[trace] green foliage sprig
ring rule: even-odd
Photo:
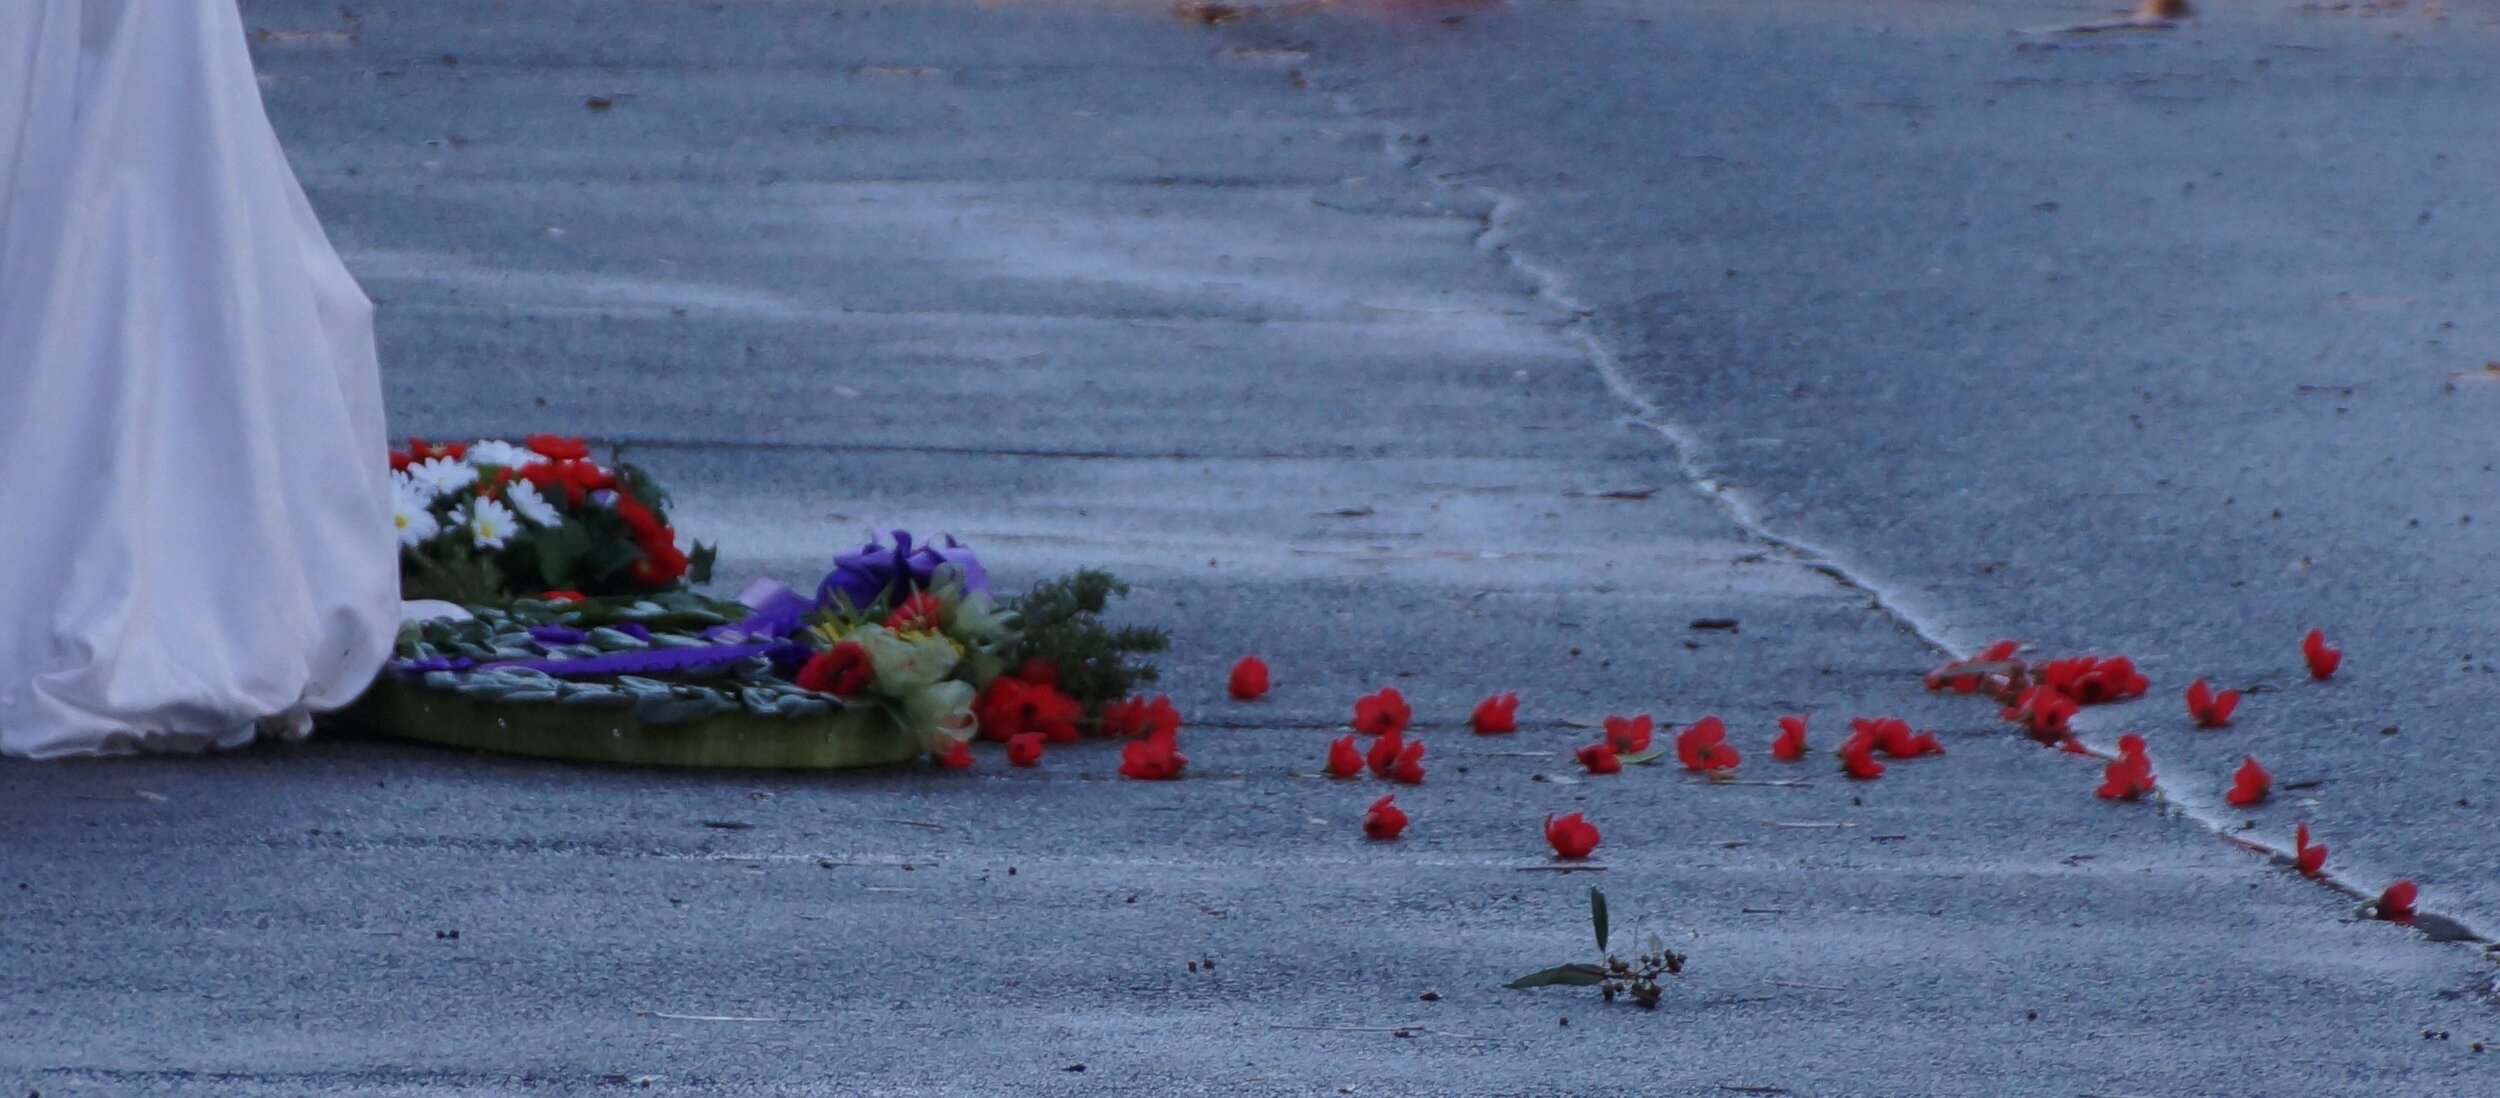
[[[1553,986],[1599,986],[1606,1003],[1625,997],[1645,1009],[1655,1010],[1662,998],[1661,976],[1680,976],[1687,959],[1685,955],[1666,949],[1654,934],[1648,938],[1648,950],[1628,960],[1615,955],[1608,949],[1610,928],[1606,897],[1600,889],[1590,888],[1591,919],[1597,946],[1602,959],[1597,963],[1569,963],[1522,976],[1506,985],[1517,990]]]
[[[1034,587],[1004,604],[1017,615],[1020,632],[1016,664],[1039,659],[1058,669],[1058,688],[1098,715],[1103,705],[1129,696],[1137,685],[1158,681],[1158,668],[1132,657],[1167,650],[1170,638],[1162,630],[1142,627],[1112,627],[1101,618],[1113,597],[1126,595],[1131,588],[1105,571],[1087,569]]]

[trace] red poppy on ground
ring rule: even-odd
[[[2271,793],[2271,775],[2252,757],[2244,757],[2244,764],[2235,772],[2232,789],[2226,794],[2226,802],[2232,806],[2243,807],[2255,805],[2265,800]]]
[[[2021,693],[2013,705],[2003,711],[2003,719],[2023,726],[2032,738],[2044,744],[2054,744],[2067,735],[2068,723],[2079,710],[2078,702],[2046,684],[2030,687]]]
[[[1394,804],[1394,795],[1383,797],[1373,803],[1364,818],[1362,827],[1367,838],[1376,841],[1393,841],[1397,839],[1409,822],[1408,816]]]
[[[1040,733],[1026,732],[1009,738],[1007,742],[1007,757],[1012,766],[1022,768],[1033,767],[1041,760],[1044,750],[1044,738]]]
[[[550,434],[535,434],[527,436],[524,443],[528,449],[537,454],[555,461],[569,461],[587,459],[591,453],[587,439],[566,437]]]
[[[1476,706],[1470,717],[1470,722],[1476,734],[1487,735],[1511,733],[1516,731],[1516,713],[1519,702],[1516,693],[1504,693],[1487,697]]]
[[[1736,769],[1741,762],[1741,754],[1726,742],[1726,726],[1720,718],[1710,714],[1678,734],[1676,744],[1678,759],[1686,769],[1697,772],[1728,771]]]
[[[1586,858],[1597,846],[1601,840],[1601,835],[1597,828],[1586,822],[1581,813],[1575,812],[1561,817],[1547,816],[1544,828],[1545,837],[1560,859],[1573,860]]]
[[[1160,695],[1150,700],[1140,697],[1133,697],[1105,706],[1100,723],[1101,733],[1106,737],[1127,739],[1147,736],[1169,731],[1176,732],[1183,720],[1166,696]]]
[[[1609,744],[1601,743],[1575,749],[1574,756],[1589,773],[1599,775],[1619,773],[1623,769],[1617,753]]]
[[[587,597],[580,592],[571,590],[551,590],[542,593],[538,596],[539,600],[552,603],[572,603],[585,601]]]
[[[2385,889],[2374,908],[2376,917],[2384,920],[2402,922],[2414,919],[2419,888],[2415,883],[2409,880],[2399,880]]]
[[[1874,759],[1875,740],[1872,736],[1858,733],[1845,740],[1837,752],[1847,776],[1854,780],[1873,780],[1881,777],[1887,767]]]
[[[2328,847],[2321,844],[2313,845],[2310,840],[2310,832],[2304,822],[2296,827],[2295,867],[2301,874],[2314,877],[2320,874],[2328,856]]]
[[[1857,718],[1852,721],[1853,738],[1864,737],[1872,749],[1891,757],[1903,759],[1944,754],[1944,749],[1932,732],[1916,733],[1905,719],[1894,717],[1878,718]]]
[[[1807,753],[1806,735],[1808,719],[1804,716],[1783,716],[1777,721],[1781,731],[1772,743],[1770,751],[1774,759],[1785,762],[1800,762]]]
[[[843,642],[830,650],[812,655],[796,674],[794,681],[801,689],[846,698],[855,697],[874,683],[874,668],[866,649],[856,642]]]
[[[959,770],[972,768],[974,761],[967,742],[961,741],[952,741],[947,749],[934,755],[936,765],[944,769]]]
[[[2188,687],[2184,697],[2186,708],[2197,726],[2204,728],[2219,728],[2228,725],[2242,695],[2236,690],[2212,691],[2205,679],[2198,679]]]
[[[1342,779],[1356,777],[1365,768],[1365,760],[1354,736],[1349,735],[1331,743],[1327,763],[1327,772],[1333,777]]]
[[[2126,656],[2100,658],[2085,656],[2050,662],[2039,669],[2038,680],[2070,698],[2080,705],[2094,705],[2131,699],[2143,695],[2149,687],[2149,681]]]
[[[1270,688],[1270,674],[1268,666],[1255,656],[1242,658],[1231,670],[1227,690],[1233,698],[1241,700],[1252,700],[1263,696]]]
[[[1407,744],[1398,754],[1388,776],[1392,781],[1404,784],[1421,784],[1425,778],[1425,771],[1421,762],[1427,748],[1423,741],[1415,741]]]
[[[1389,778],[1405,745],[1401,733],[1391,732],[1380,737],[1370,749],[1367,760],[1369,768],[1376,777]]]
[[[1412,712],[1409,705],[1398,690],[1391,687],[1357,700],[1352,726],[1355,731],[1368,735],[1392,735],[1401,733],[1411,724]]]
[[[925,591],[916,591],[908,597],[890,613],[884,624],[885,628],[898,632],[937,632],[941,627],[943,606],[935,596]]]
[[[2303,639],[2302,652],[2309,671],[2313,678],[2323,680],[2330,678],[2339,669],[2343,652],[2327,644],[2322,630],[2312,629]]]
[[[2140,736],[2129,734],[2120,739],[2120,757],[2105,768],[2104,783],[2095,793],[2103,799],[2134,801],[2155,790],[2155,777],[2151,761]]]
[[[1021,733],[1036,732],[1052,743],[1075,742],[1080,736],[1078,723],[1084,714],[1082,704],[1049,686],[1034,684],[1015,677],[1000,676],[974,700],[973,710],[982,738],[1001,743]]]
[[[1648,714],[1635,717],[1608,716],[1604,721],[1604,736],[1607,744],[1618,754],[1636,755],[1649,750],[1653,737],[1653,720]]]
[[[1144,739],[1125,743],[1119,773],[1125,777],[1141,780],[1169,780],[1178,778],[1186,767],[1187,759],[1178,753],[1176,731],[1157,730]]]

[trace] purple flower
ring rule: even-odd
[[[915,544],[907,531],[891,530],[883,532],[895,543],[890,547],[877,538],[854,552],[837,556],[834,569],[821,583],[817,595],[818,605],[831,605],[838,594],[858,609],[907,597],[910,590],[928,588],[938,567],[950,563],[962,568],[966,593],[987,592],[986,573],[975,555],[950,536],[943,538],[943,544]]]

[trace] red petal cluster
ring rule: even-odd
[[[1851,720],[1852,740],[1865,739],[1870,749],[1896,759],[1906,759],[1945,754],[1945,750],[1932,732],[1914,732],[1906,719],[1894,717],[1858,718]]]
[[[1075,742],[1079,737],[1084,706],[1051,686],[1035,684],[1013,676],[1000,676],[974,701],[973,710],[982,738],[1002,743],[1020,734],[1034,731],[1053,743]]]
[[[2228,725],[2241,697],[2240,692],[2235,690],[2212,691],[2205,679],[2198,679],[2187,688],[2184,699],[2187,711],[2199,728],[2220,728]]]
[[[915,591],[891,612],[883,624],[889,630],[897,632],[936,632],[942,628],[943,606],[935,596],[925,591]]]
[[[1476,706],[1470,717],[1470,725],[1476,733],[1482,735],[1506,734],[1517,731],[1516,714],[1519,702],[1516,693],[1504,693],[1487,697]]]
[[[1777,721],[1781,730],[1773,742],[1770,750],[1773,758],[1779,761],[1792,762],[1802,761],[1807,752],[1806,736],[1808,719],[1804,716],[1783,716]]]
[[[552,461],[575,461],[588,459],[591,450],[586,439],[548,434],[534,434],[526,437],[525,446],[533,452]]]
[[[1268,666],[1255,656],[1245,657],[1235,665],[1229,676],[1228,691],[1233,698],[1241,700],[1253,700],[1263,696],[1270,690],[1270,674]]]
[[[2014,658],[2020,646],[2015,641],[2005,640],[1994,644],[1969,660],[1951,662],[1925,676],[1925,687],[1932,692],[1948,690],[1961,694],[1977,693],[1984,690],[1992,696],[2002,695],[2008,682],[2023,672],[2023,664]]]
[[[1734,771],[1741,763],[1741,754],[1726,742],[1726,726],[1720,718],[1710,714],[1678,734],[1676,748],[1679,761],[1687,770],[1697,772]]]
[[[2225,795],[2226,803],[2236,807],[2246,807],[2255,805],[2267,799],[2271,791],[2271,775],[2252,757],[2244,756],[2243,765],[2235,772],[2232,788]]]
[[[951,770],[962,770],[971,768],[974,761],[967,742],[953,741],[946,750],[935,755],[933,760],[941,768]]]
[[[1548,815],[1544,827],[1545,837],[1560,859],[1575,860],[1586,858],[1597,846],[1601,840],[1601,835],[1597,828],[1585,821],[1581,813],[1576,812],[1560,817]]]
[[[847,698],[856,697],[874,683],[874,668],[866,649],[855,642],[842,642],[830,650],[812,655],[794,677],[795,684],[805,690]]]
[[[1140,697],[1133,697],[1105,706],[1100,725],[1102,734],[1109,738],[1132,739],[1177,731],[1183,721],[1168,697],[1160,695],[1150,700]]]
[[[2032,738],[2044,744],[2054,744],[2070,738],[2069,723],[2081,706],[2073,699],[2045,684],[2024,689],[2012,705],[2006,708],[2001,715],[2007,721],[2021,725]]]
[[[1409,817],[1394,804],[1394,795],[1382,797],[1371,806],[1364,818],[1362,828],[1367,838],[1376,841],[1395,841],[1409,823]]]
[[[1391,735],[1402,733],[1411,723],[1412,709],[1399,691],[1391,687],[1357,700],[1352,727],[1355,731],[1368,735]]]
[[[1653,737],[1653,720],[1648,714],[1635,717],[1608,716],[1604,721],[1605,743],[1619,755],[1636,755],[1649,750]]]
[[[2127,700],[2142,696],[2149,687],[2149,680],[2138,671],[2130,659],[2123,656],[2104,658],[2084,656],[2050,662],[2039,669],[2037,681],[2086,706]]]
[[[2103,799],[2134,801],[2153,791],[2156,777],[2142,736],[2130,733],[2120,738],[2120,757],[2105,768],[2105,780],[2095,794]]]
[[[2318,680],[2324,680],[2333,676],[2339,668],[2343,654],[2341,650],[2328,645],[2322,630],[2313,629],[2304,637],[2301,648],[2305,662],[2312,677]]]

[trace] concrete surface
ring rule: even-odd
[[[378,300],[397,426],[434,437],[571,427],[622,443],[678,491],[682,526],[725,542],[730,573],[802,575],[872,522],[956,531],[1012,583],[1099,561],[1140,584],[1128,612],[1174,630],[1166,684],[1191,720],[1184,782],[1122,782],[1102,746],[1055,751],[1040,769],[835,775],[671,774],[545,765],[341,738],[207,759],[0,767],[0,1094],[436,1094],[2484,1094],[2500,1088],[2489,966],[2476,949],[2353,918],[2350,903],[2157,808],[2092,800],[2096,766],[2032,749],[1974,704],[1917,690],[1936,652],[1912,626],[1986,634],[1992,604],[1899,617],[1687,484],[1684,456],[1626,418],[1734,433],[1705,463],[1770,429],[1668,389],[1672,361],[1627,350],[1636,311],[1570,304],[1661,255],[1669,237],[1748,222],[1643,206],[1636,174],[1586,206],[1446,177],[1451,143],[1502,136],[1581,179],[1608,160],[1563,161],[1567,126],[1609,117],[1642,145],[1644,112],[1497,94],[1519,71],[1641,90],[1664,71],[1606,5],[1351,8],[1203,26],[1156,7],[599,3],[334,5],[250,0],[272,109],[335,239]],[[1898,40],[1787,2],[1764,9],[1676,8],[1679,49],[1755,52],[1753,77],[1802,83],[1897,60]],[[1363,842],[1356,823],[1383,787],[1316,776],[1355,695],[1394,682],[1418,702],[1432,776],[1398,795],[1416,823],[1395,846]],[[1710,785],[1658,768],[1589,779],[1562,754],[1595,733],[1564,724],[1627,711],[1730,720],[1754,784]],[[1585,953],[1589,885],[1611,894],[1619,933],[1655,930],[1694,961],[1656,1015],[1504,980]],[[1941,730],[1952,752],[1863,784],[1766,758],[1773,718],[1808,711],[1825,746],[1853,714],[1902,713]],[[1885,440],[1964,446],[1948,405],[1852,452],[1837,401],[1778,429],[1827,435],[1818,486],[1874,495]],[[1537,821],[1580,809],[1607,831],[1595,873],[1549,872]],[[1765,505],[1771,529],[1809,533],[1879,582],[1880,517],[1857,536]],[[1523,692],[1523,732],[1479,739],[1456,725],[1493,689]],[[1250,706],[1221,698],[1223,669],[1246,651],[1276,664],[1277,693]],[[2005,48],[1979,8],[1871,8]],[[1745,343],[1690,359],[1736,375],[1796,365]],[[1913,515],[1940,556],[1949,522],[1904,500],[1851,513]],[[1713,321],[1731,341],[1793,338],[1735,313]],[[2135,635],[2039,629],[2036,640],[2117,648]],[[1834,248],[1816,269],[1841,286],[1869,253]],[[2357,625],[2352,677],[2319,698],[2371,691]],[[1809,310],[1793,286],[1744,308]],[[1741,207],[1740,182],[1691,189]]]

